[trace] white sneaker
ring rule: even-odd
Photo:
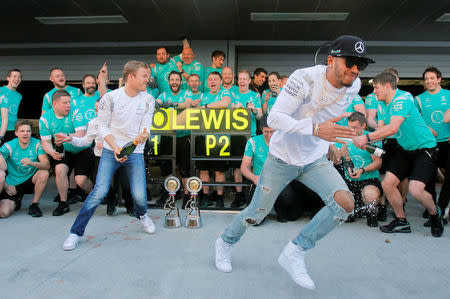
[[[314,283],[310,277],[307,271],[305,263],[305,251],[300,247],[296,245],[290,241],[285,247],[278,259],[279,264],[289,273],[294,282],[303,287],[309,289],[315,289],[316,287]]]
[[[74,234],[71,233],[67,239],[65,241],[63,245],[63,249],[67,251],[69,251],[75,249],[78,243],[80,238],[78,235]]]
[[[227,243],[219,236],[216,241],[215,244],[215,263],[216,267],[219,271],[227,273],[232,272],[231,259],[231,257],[232,245],[231,245]]]
[[[150,217],[149,217],[147,213],[142,216],[140,216],[140,220],[143,225],[145,231],[149,234],[153,234],[155,231],[155,226],[153,222]]]

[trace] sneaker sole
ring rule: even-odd
[[[282,268],[286,271],[294,282],[304,288],[312,290],[316,288],[315,286],[311,286],[303,284],[300,283],[296,281],[288,269],[289,269],[289,264],[288,260],[285,256],[283,252],[282,252],[278,258],[278,262]]]
[[[40,215],[28,212],[29,215],[35,218],[42,217],[42,215]]]
[[[65,247],[63,244],[63,250],[68,251],[70,251],[76,248],[78,244],[78,242],[73,246],[69,247]]]
[[[411,233],[411,229],[407,230],[394,230],[390,231],[386,230],[383,230],[381,226],[380,229],[380,230],[385,233]]]

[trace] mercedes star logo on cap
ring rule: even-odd
[[[360,53],[360,54],[364,52],[364,46],[363,42],[360,41],[355,44],[355,48],[356,52]]]

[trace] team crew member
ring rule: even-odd
[[[182,62],[177,62],[178,71],[179,71],[182,77],[182,81],[181,90],[189,90],[188,81],[189,77],[194,74],[198,76],[201,83],[203,83],[204,79],[204,67],[200,62],[195,60],[195,55],[193,49],[189,47],[183,49],[182,54]]]
[[[424,71],[423,75],[426,91],[415,98],[416,107],[418,108],[425,122],[433,131],[436,137],[438,150],[437,157],[437,164],[443,171],[445,177],[438,200],[438,204],[442,211],[445,211],[450,199],[450,181],[449,177],[450,165],[450,148],[449,144],[450,132],[450,124],[444,122],[444,115],[450,108],[450,91],[442,88],[440,84],[442,76],[440,71],[434,67],[429,67]]]
[[[203,93],[198,89],[201,87],[201,83],[199,75],[195,74],[192,74],[187,81],[188,83],[189,89],[186,93],[185,92],[186,102],[190,104],[190,107],[197,107],[201,101],[203,96]]]
[[[347,107],[346,96],[354,97],[359,91],[361,83],[358,77],[360,73],[372,60],[367,58],[363,40],[353,36],[341,36],[332,43],[327,66],[320,65],[295,71],[291,76],[279,96],[268,117],[268,125],[276,130],[270,142],[270,151],[260,177],[252,200],[249,206],[239,214],[216,241],[216,266],[219,271],[232,272],[231,253],[233,245],[239,241],[248,226],[259,224],[270,211],[277,197],[290,181],[297,179],[320,196],[326,204],[302,230],[295,239],[288,243],[278,259],[280,264],[297,284],[306,288],[315,289],[315,284],[308,275],[304,260],[306,251],[313,248],[318,241],[349,216],[353,209],[353,198],[342,178],[325,156],[328,151],[330,141],[337,142],[336,137],[352,137],[356,134],[353,129],[335,124]]]
[[[368,129],[375,130],[378,128],[377,121],[377,100],[376,96],[373,92],[366,96],[364,100],[364,104],[366,112],[366,114]]]
[[[267,89],[268,87],[266,80],[267,80],[267,76],[268,74],[266,70],[262,68],[258,68],[254,70],[254,75],[253,79],[250,84],[250,90],[254,91],[262,95],[263,91]]]
[[[160,93],[166,92],[170,92],[170,86],[168,80],[168,76],[171,71],[176,71],[178,68],[175,59],[171,58],[167,48],[165,47],[159,47],[156,52],[157,63],[151,67],[151,72],[155,79],[157,83],[158,89]]]
[[[23,195],[33,193],[33,198],[32,203],[29,207],[28,214],[34,217],[42,217],[42,212],[38,206],[38,203],[45,189],[49,175],[50,164],[48,158],[43,149],[39,140],[31,137],[31,124],[25,120],[23,121],[18,121],[15,126],[15,133],[17,138],[4,144],[0,149],[0,218],[7,218],[16,210],[20,209],[22,199]],[[5,167],[6,165],[8,173],[5,180]]]
[[[263,113],[268,114],[269,113],[277,98],[281,91],[281,77],[278,72],[273,72],[269,74],[268,79],[268,83],[269,89],[266,89],[263,93],[261,98],[262,98],[261,104]]]
[[[358,147],[364,147],[366,143],[395,134],[398,143],[402,149],[396,152],[390,162],[385,176],[382,183],[383,189],[389,202],[394,210],[396,218],[387,225],[379,227],[385,233],[404,232],[411,232],[410,224],[406,219],[401,194],[396,188],[404,178],[409,177],[409,192],[416,199],[429,211],[431,222],[431,232],[434,237],[440,237],[444,230],[441,210],[436,206],[430,193],[425,190],[425,186],[433,177],[435,170],[435,163],[436,140],[412,101],[406,96],[398,93],[396,89],[397,85],[396,77],[389,73],[381,73],[373,79],[374,90],[378,100],[386,102],[386,119],[389,119],[389,124],[366,135],[355,137],[353,143]]]
[[[50,70],[50,81],[54,84],[54,88],[45,94],[43,99],[42,110],[42,114],[49,110],[53,107],[52,99],[52,95],[58,90],[65,90],[70,96],[73,99],[83,94],[80,89],[71,86],[66,84],[66,78],[64,73],[61,69],[56,67]]]
[[[351,98],[347,99],[350,100],[350,103],[345,111],[347,113],[346,114],[350,115],[354,112],[357,111],[365,115],[365,108],[364,103],[362,99],[359,95],[355,95],[352,100]],[[348,126],[347,125],[348,118],[343,118],[337,123],[344,126]]]
[[[371,227],[378,227],[378,224],[376,208],[380,202],[380,197],[382,193],[382,188],[378,170],[381,166],[381,158],[375,156],[364,150],[357,148],[351,143],[343,146],[339,143],[330,146],[339,148],[338,162],[343,157],[348,157],[353,161],[355,168],[349,172],[349,169],[344,169],[346,183],[355,198],[355,210],[359,208],[366,213],[367,221],[367,225]],[[362,113],[358,112],[353,112],[348,118],[348,126],[356,131],[358,136],[369,133],[365,129],[367,125],[366,119]],[[382,143],[378,142],[373,145],[382,148]],[[354,221],[354,214],[348,218]],[[358,202],[362,202],[362,206],[358,206]]]
[[[96,117],[97,115],[95,107],[97,102],[100,98],[100,94],[95,90],[97,89],[96,78],[92,75],[88,74],[83,77],[82,81],[82,85],[85,92],[81,95],[77,97],[73,100],[73,104],[78,108],[80,113],[82,114],[86,124]]]
[[[210,88],[207,81],[209,77],[209,73],[216,72],[220,73],[225,60],[226,56],[224,52],[219,50],[214,50],[211,55],[212,63],[210,67],[206,67],[205,69],[204,78],[204,83],[203,90],[205,93],[209,92]]]
[[[234,94],[238,92],[239,88],[238,86],[234,84],[234,76],[235,76],[234,72],[232,68],[228,66],[227,66],[223,68],[221,73],[223,81],[222,88],[226,89],[226,90],[230,91],[232,98],[232,103],[234,103]]]
[[[58,206],[53,212],[53,216],[60,216],[70,211],[67,201],[67,194],[69,186],[68,175],[74,170],[76,184],[80,187],[82,191],[86,194],[91,190],[92,184],[88,178],[93,158],[92,153],[92,149],[88,147],[78,148],[66,143],[63,144],[64,149],[62,153],[55,150],[52,144],[52,138],[58,133],[74,134],[76,136],[81,137],[85,135],[86,131],[86,123],[78,108],[71,104],[71,98],[67,91],[63,90],[56,90],[52,96],[53,108],[44,113],[41,117],[39,122],[41,139],[43,148],[48,155],[52,157],[55,166],[56,184],[60,198]],[[62,144],[54,143],[58,146]]]
[[[222,88],[222,78],[219,72],[213,71],[215,72],[210,73],[207,79],[209,88],[209,92],[205,92],[199,105],[200,107],[209,108],[229,108],[231,104],[231,95],[229,91]],[[209,170],[213,170],[215,173],[215,183],[224,183],[226,178],[225,172],[228,168],[227,161],[199,161],[195,164],[200,171],[200,179],[204,182],[210,182]],[[215,202],[217,207],[224,207],[223,196],[223,186],[217,186],[217,196],[214,200],[212,193],[211,195],[209,186],[203,186],[203,192],[204,194],[201,201],[201,206],[205,207],[211,205]],[[197,153],[200,157],[205,155],[205,138],[197,137],[195,142],[197,143],[196,148],[201,150]]]
[[[8,84],[0,88],[0,103],[1,115],[0,124],[1,122],[0,131],[0,145],[6,142],[15,138],[15,124],[17,120],[17,115],[20,103],[22,99],[22,95],[18,92],[17,93],[17,88],[21,82],[22,78],[21,75],[21,71],[18,69],[13,69],[8,71],[6,78],[8,82]]]
[[[150,135],[155,99],[145,91],[149,80],[148,67],[144,62],[130,61],[124,65],[123,74],[125,86],[106,94],[100,101],[98,115],[98,122],[100,131],[105,141],[96,181],[94,188],[85,201],[70,231],[70,235],[63,244],[63,250],[72,250],[76,247],[80,237],[84,235],[85,229],[96,208],[107,194],[109,189],[112,177],[118,168],[123,164],[127,172],[135,209],[135,215],[142,223],[146,232],[150,234],[154,233],[155,227],[147,212],[146,177],[145,165],[143,155],[144,145]],[[120,158],[116,157],[120,153],[121,147],[131,140],[135,140],[138,144],[134,152],[127,157]]]
[[[186,186],[187,178],[189,177],[190,167],[190,131],[182,130],[176,130],[176,165],[177,165],[181,175],[184,188],[183,208],[190,198],[189,192]],[[169,75],[169,83],[171,88],[171,92],[165,92],[160,95],[156,101],[160,104],[166,104],[181,109],[190,107],[189,103],[186,99],[186,95],[190,91],[181,90],[181,84],[182,78],[181,74],[173,70]]]

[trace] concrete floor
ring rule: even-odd
[[[50,216],[56,204],[51,201],[56,191],[50,185],[40,205],[45,215],[39,219],[27,215],[27,208],[31,200],[29,196],[24,197],[23,208],[8,219],[0,219],[1,252],[0,261],[0,298],[279,298],[448,298],[450,282],[450,232],[446,231],[442,238],[432,238],[429,228],[423,227],[422,207],[411,198],[407,204],[407,216],[414,231],[410,234],[384,234],[377,229],[367,227],[364,219],[340,226],[318,243],[317,247],[307,254],[307,263],[310,274],[317,286],[317,290],[311,291],[297,286],[277,263],[277,257],[287,242],[294,237],[308,220],[304,219],[283,224],[276,222],[272,216],[260,227],[251,227],[233,252],[233,272],[227,274],[216,271],[214,264],[214,241],[233,218],[233,214],[206,212],[202,214],[204,227],[195,231],[184,228],[170,230],[163,227],[164,210],[148,210],[158,227],[155,235],[146,235],[135,219],[125,214],[125,209],[121,208],[119,214],[111,217],[106,215],[106,206],[100,206],[87,228],[85,235],[76,249],[70,252],[62,251],[62,245],[82,203],[71,205],[71,212],[59,217]]]

